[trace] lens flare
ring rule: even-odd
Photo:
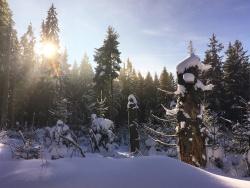
[[[49,59],[51,59],[55,57],[57,53],[57,48],[55,44],[51,42],[44,42],[43,44],[42,42],[41,49],[41,54],[45,57]]]

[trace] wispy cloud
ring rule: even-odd
[[[166,37],[171,40],[171,39],[174,40],[178,39],[179,40],[189,41],[190,40],[195,41],[193,42],[203,43],[208,41],[208,37],[204,35],[200,35],[200,34],[189,31],[181,31],[177,29],[173,28],[165,27],[160,27],[162,28],[152,29],[143,29],[141,32],[145,35],[149,36],[150,37]]]

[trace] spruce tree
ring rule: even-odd
[[[113,101],[114,103],[113,94],[113,80],[117,78],[119,75],[121,61],[120,58],[120,52],[118,48],[119,44],[118,39],[119,36],[117,32],[110,26],[109,26],[107,31],[107,35],[104,41],[102,46],[96,50],[94,57],[94,61],[97,63],[96,72],[94,79],[96,86],[95,88],[98,95],[100,95],[100,92],[103,91],[103,95],[108,99],[109,115],[110,119],[113,119]]]
[[[60,55],[59,50],[60,45],[59,38],[59,29],[58,24],[57,13],[55,8],[53,4],[48,11],[47,15],[46,20],[42,22],[41,31],[41,44],[42,50],[40,67],[39,68],[40,72],[39,76],[39,80],[36,86],[32,95],[37,95],[32,97],[35,101],[32,102],[35,107],[38,122],[43,122],[41,123],[45,124],[55,123],[50,121],[55,121],[56,116],[55,118],[52,113],[48,113],[48,110],[55,111],[57,107],[56,106],[65,98],[63,95],[64,91],[63,90],[63,75],[61,71],[61,60],[63,60]],[[52,53],[49,57],[47,53],[49,49],[54,51]],[[40,91],[35,91],[37,89]],[[44,93],[44,95],[41,94]]]
[[[8,99],[9,97],[8,104],[9,126],[13,128],[14,128],[15,124],[16,111],[17,103],[17,96],[17,87],[20,82],[20,81],[22,78],[21,68],[22,69],[20,62],[20,50],[19,43],[16,30],[12,30],[11,39],[11,52],[10,56],[9,83],[9,88]]]
[[[0,97],[1,95],[0,102],[0,127],[2,128],[7,125],[8,113],[8,101],[9,81],[10,66],[11,48],[11,43],[12,37],[13,31],[12,33],[13,25],[12,14],[9,8],[9,6],[6,0],[0,0]]]
[[[210,110],[218,111],[222,110],[221,104],[223,99],[223,82],[222,77],[223,79],[222,64],[222,56],[220,56],[220,54],[223,48],[223,46],[216,38],[215,34],[213,34],[211,38],[209,40],[208,48],[209,48],[205,53],[205,58],[203,62],[205,64],[210,65],[213,67],[211,69],[204,73],[203,72],[203,77],[206,81],[207,79],[207,84],[211,84],[210,83],[214,85],[214,89],[210,92],[206,94],[206,100],[208,104],[208,108],[212,109]]]
[[[136,89],[136,93],[138,104],[140,107],[138,116],[139,120],[140,121],[144,121],[145,104],[145,100],[146,100],[144,96],[145,90],[144,92],[145,82],[144,78],[140,72],[138,72],[138,77]]]
[[[145,117],[149,117],[152,111],[154,110],[157,103],[157,101],[155,95],[155,88],[156,90],[153,79],[150,73],[151,72],[148,72],[146,77],[145,80],[144,90],[145,106]]]
[[[174,79],[173,75],[168,73],[168,72],[166,68],[167,67],[164,67],[162,73],[161,72],[159,80],[160,84],[160,88],[163,90],[168,91],[173,91],[175,90],[175,86]],[[165,105],[168,106],[169,106],[172,99],[172,97],[163,92],[160,92],[160,103]],[[171,77],[169,76],[171,75]]]
[[[89,58],[86,53],[85,53],[81,62],[80,67],[80,72],[79,72],[82,85],[89,85],[93,83],[94,73],[91,65],[89,61]]]
[[[238,121],[242,123],[241,118],[242,120],[241,109],[237,107],[240,106],[239,97],[245,98],[247,101],[249,98],[249,87],[250,89],[249,80],[249,60],[245,50],[244,50],[241,42],[237,40],[234,42],[233,46],[230,42],[226,53],[226,60],[223,66],[223,77],[225,94],[224,99],[224,109],[226,113],[227,118],[229,118],[234,121]]]
[[[82,116],[82,118],[84,122],[88,122],[92,111],[91,104],[93,104],[95,101],[95,94],[93,88],[93,83],[94,73],[88,57],[86,53],[85,53],[80,65],[79,70],[80,68],[79,72],[80,92],[80,96],[79,100],[80,106],[79,116]]]
[[[136,93],[135,92],[137,85],[137,74],[133,66],[132,62],[128,58],[122,69],[121,69],[119,77],[118,76],[119,82],[119,86],[121,90],[121,109],[119,113],[119,119],[124,121],[127,114],[127,110],[126,106],[127,102],[127,96],[132,93]]]

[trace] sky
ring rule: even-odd
[[[125,62],[128,57],[131,60],[136,70],[141,72],[144,76],[149,70],[152,74],[161,72],[164,66],[171,72],[175,73],[175,68],[178,63],[188,55],[187,48],[189,41],[192,39],[196,54],[203,58],[209,39],[214,32],[218,39],[227,47],[228,43],[237,39],[241,40],[246,50],[250,49],[250,1],[246,0],[8,0],[10,7],[13,12],[13,17],[19,37],[27,30],[27,26],[31,22],[34,28],[38,42],[42,19],[46,18],[49,7],[53,2],[58,14],[61,45],[67,48],[69,56],[69,63],[73,63],[76,60],[79,64],[85,52],[94,66],[93,57],[96,48],[99,48],[103,43],[107,29],[109,25],[113,26],[120,36],[119,38],[121,55],[121,59]]]

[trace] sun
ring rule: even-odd
[[[45,41],[47,42],[43,42],[39,48],[39,54],[43,55],[45,58],[52,59],[55,57],[58,51],[58,50],[57,46],[53,43],[49,41]]]
[[[46,42],[42,44],[42,53],[46,58],[50,59],[54,58],[57,53],[57,48],[55,44],[51,42]]]

